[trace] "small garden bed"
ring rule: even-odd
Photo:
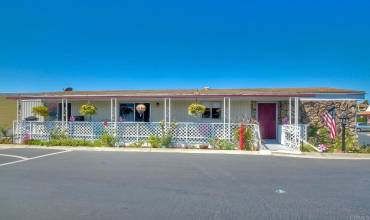
[[[317,146],[321,153],[338,153],[342,152],[342,144],[341,135],[339,134],[333,139],[330,138],[329,131],[328,127],[319,127],[312,124],[308,129],[308,144],[304,144],[301,148],[301,152],[318,152],[309,145]],[[351,133],[346,129],[345,137],[346,153],[370,153],[370,146],[360,146],[356,137],[355,134]]]

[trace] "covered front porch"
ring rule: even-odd
[[[301,138],[305,138],[305,126],[299,124],[299,97],[284,96],[284,97],[166,97],[78,97],[46,98],[18,100],[17,120],[14,124],[15,141],[20,143],[25,135],[29,135],[33,139],[47,140],[51,138],[51,132],[56,129],[63,129],[70,137],[76,139],[91,140],[98,139],[105,131],[117,137],[119,145],[123,145],[146,140],[151,136],[159,136],[165,132],[171,132],[173,146],[180,147],[186,147],[192,145],[208,145],[211,139],[220,139],[236,143],[235,134],[242,124],[253,131],[253,142],[258,149],[262,149],[266,146],[261,143],[269,143],[274,142],[288,147],[288,149],[297,150]],[[188,106],[194,102],[203,104],[207,109],[199,118],[188,115]],[[32,109],[37,106],[47,106],[49,113],[47,117],[38,117],[38,121],[30,121],[29,117],[33,116]],[[80,114],[80,106],[87,103],[93,104],[97,109],[97,113],[89,117]],[[138,105],[145,106],[145,111],[140,113],[137,109]]]

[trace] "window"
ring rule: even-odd
[[[210,118],[211,116],[211,109],[210,108],[206,108],[204,114],[203,112],[202,118]]]
[[[123,122],[149,122],[150,120],[150,104],[148,103],[123,103],[121,104],[120,105],[120,110],[119,114]],[[140,104],[144,104],[146,107],[146,109],[144,113],[142,114],[138,114],[140,113],[136,111],[136,106]]]
[[[122,120],[122,121],[126,121],[130,122],[131,121],[135,121],[135,115],[134,117],[135,108],[134,104],[128,103],[123,103],[125,104],[120,104],[120,110],[119,114]]]
[[[220,119],[221,115],[221,108],[212,108],[212,118],[215,119]]]
[[[206,118],[219,119],[221,118],[221,112],[220,103],[216,102],[212,102],[214,103],[205,103],[206,107],[207,106],[204,113],[203,112],[202,118]]]

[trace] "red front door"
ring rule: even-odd
[[[262,139],[276,139],[276,104],[274,103],[258,103],[258,120],[260,127],[261,135]]]

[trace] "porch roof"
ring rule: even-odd
[[[222,97],[310,97],[315,98],[324,95],[339,95],[341,96],[350,95],[364,96],[365,92],[364,91],[343,89],[329,88],[255,88],[233,89],[211,89],[205,88],[203,89],[184,89],[162,90],[122,90],[100,91],[74,91],[52,92],[48,92],[28,94],[21,94],[8,96],[9,99],[60,99],[64,98],[73,99],[89,98],[90,99],[113,98],[182,98],[205,97],[215,97],[213,98]]]

